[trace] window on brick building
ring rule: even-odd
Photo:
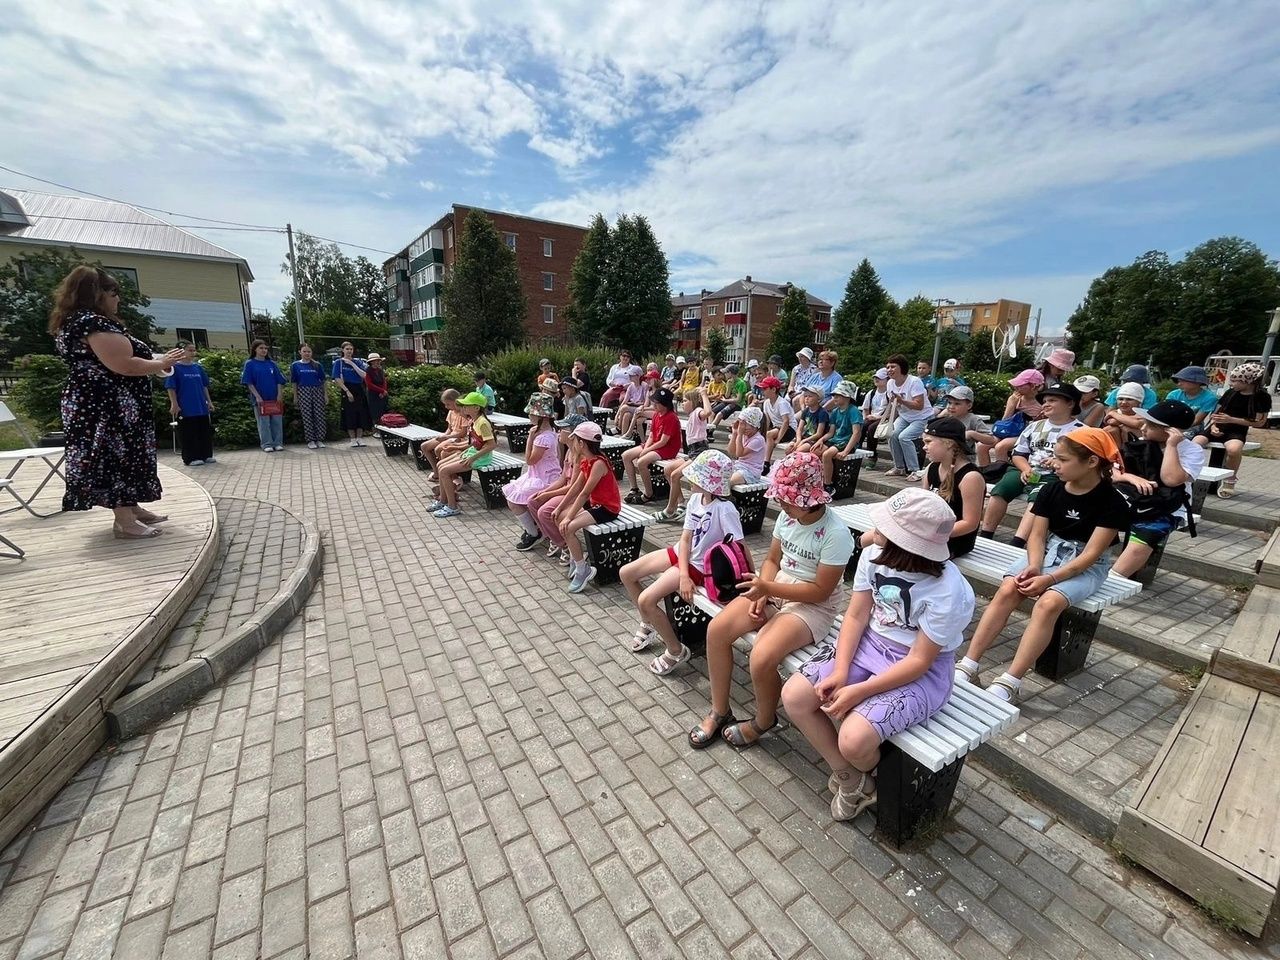
[[[510,250],[515,251],[516,249],[516,239],[517,235],[514,233],[504,233],[504,241]]]
[[[544,257],[553,257],[553,240],[548,238],[543,238],[543,253]]]
[[[542,272],[542,285],[544,291],[550,291],[554,289],[554,273],[548,272]]]
[[[712,304],[708,306],[708,316],[716,316],[718,309],[718,305]]]
[[[725,315],[734,314],[740,314],[745,313],[745,300],[741,298],[729,300],[726,304],[725,309]]]
[[[192,343],[199,349],[206,349],[209,347],[207,330],[198,328],[177,328],[176,333],[178,341],[186,343]]]
[[[544,304],[542,307],[542,316],[544,324],[553,324],[555,319],[554,314],[555,309],[553,305],[548,305]]]

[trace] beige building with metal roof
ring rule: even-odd
[[[74,248],[83,258],[100,261],[105,268],[132,281],[151,302],[146,311],[164,331],[162,342],[190,340],[203,348],[247,348],[252,313],[247,285],[255,279],[245,259],[134,206],[119,202],[0,188],[0,261],[22,260],[24,256],[50,247],[66,251]]]

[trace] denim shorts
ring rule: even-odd
[[[1105,554],[1083,572],[1053,585],[1049,588],[1063,595],[1072,606],[1077,606],[1084,600],[1095,594],[1103,585],[1114,561],[1109,554]],[[1069,542],[1050,534],[1046,545],[1044,566],[1041,574],[1050,574],[1072,560],[1082,552],[1084,545],[1073,541]],[[1025,556],[1006,571],[1005,577],[1015,576],[1026,568],[1028,562]]]

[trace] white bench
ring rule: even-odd
[[[1142,591],[1142,583],[1110,572],[1103,585],[1094,595],[1064,611],[1055,623],[1053,637],[1049,646],[1037,661],[1035,669],[1038,673],[1054,680],[1059,680],[1078,671],[1084,664],[1103,612],[1106,607],[1136,595]],[[968,579],[992,587],[999,587],[1007,570],[1025,556],[1025,550],[979,536],[972,551],[954,560],[955,564]],[[856,533],[863,533],[874,528],[868,504],[834,505],[832,511]]]
[[[954,684],[950,698],[934,716],[891,737],[883,744],[881,759],[876,772],[877,800],[875,807],[878,830],[897,847],[919,834],[921,828],[946,816],[967,754],[1018,720],[1019,708],[970,684]],[[692,604],[684,604],[676,593],[667,600],[667,612],[685,644],[705,642],[705,628],[722,607],[712,602],[700,587],[695,592]],[[836,644],[843,620],[839,617],[824,640],[795,651],[784,658],[779,671],[786,677],[797,671],[826,644]],[[755,632],[747,633],[740,641],[749,648],[754,643]]]
[[[496,509],[506,507],[506,500],[501,487],[518,477],[525,466],[525,461],[510,454],[494,451],[489,462],[486,466],[474,468],[479,475],[481,492],[487,508]]]
[[[1192,512],[1197,513],[1203,512],[1204,503],[1210,494],[1216,494],[1221,482],[1233,475],[1233,471],[1220,466],[1205,466],[1192,487]]]
[[[634,440],[627,437],[606,435],[601,438],[601,451],[609,460],[613,467],[616,478],[621,479],[623,474],[622,452],[636,445]]]
[[[639,558],[645,527],[654,522],[653,515],[632,505],[623,504],[618,518],[607,523],[593,524],[585,528],[584,536],[587,557],[596,570],[595,584],[603,584],[617,582],[621,567]]]
[[[22,559],[26,552],[9,539],[0,533],[0,544],[8,550],[0,550],[0,558],[15,559]],[[0,479],[0,489],[8,490],[12,484],[12,480],[8,479]]]
[[[736,484],[731,487],[731,498],[737,509],[745,536],[761,531],[766,511],[766,495],[769,484],[766,480],[757,483],[745,484]],[[665,471],[671,464],[690,459],[686,454],[680,458],[658,461],[650,465],[650,475],[655,497],[669,496],[670,489]]]
[[[494,412],[486,415],[488,419],[495,429],[503,431],[506,437],[509,451],[513,453],[524,451],[528,433],[532,426],[527,416],[519,416]]]

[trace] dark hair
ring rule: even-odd
[[[1097,468],[1100,478],[1105,481],[1110,482],[1112,478],[1113,464],[1084,445],[1072,439],[1068,436],[1060,436],[1057,441],[1065,443],[1073,455],[1081,459],[1095,458],[1098,462]]]
[[[99,268],[82,264],[76,267],[59,283],[52,296],[54,305],[50,312],[48,328],[50,334],[56,335],[60,330],[67,316],[78,310],[88,310],[98,314],[101,310],[99,302],[103,294],[120,291],[120,285],[116,278]]]
[[[249,353],[251,358],[255,356],[258,346],[268,347],[268,353],[269,351],[269,346],[265,340],[259,339],[255,339],[250,345]]]
[[[580,437],[578,438],[583,443],[593,456],[601,456],[601,440],[591,440]]]
[[[874,561],[878,565],[885,566],[905,573],[920,574],[936,577],[943,575],[944,562],[929,559],[910,552],[887,540]]]
[[[473,375],[473,380],[488,380],[485,371],[481,370],[476,370]]]
[[[343,341],[340,346],[343,350],[347,347],[351,347],[354,352],[354,344],[349,341]]]
[[[906,374],[909,369],[909,361],[905,355],[898,353],[888,357],[885,362],[885,366],[891,365],[896,365],[901,373]]]

